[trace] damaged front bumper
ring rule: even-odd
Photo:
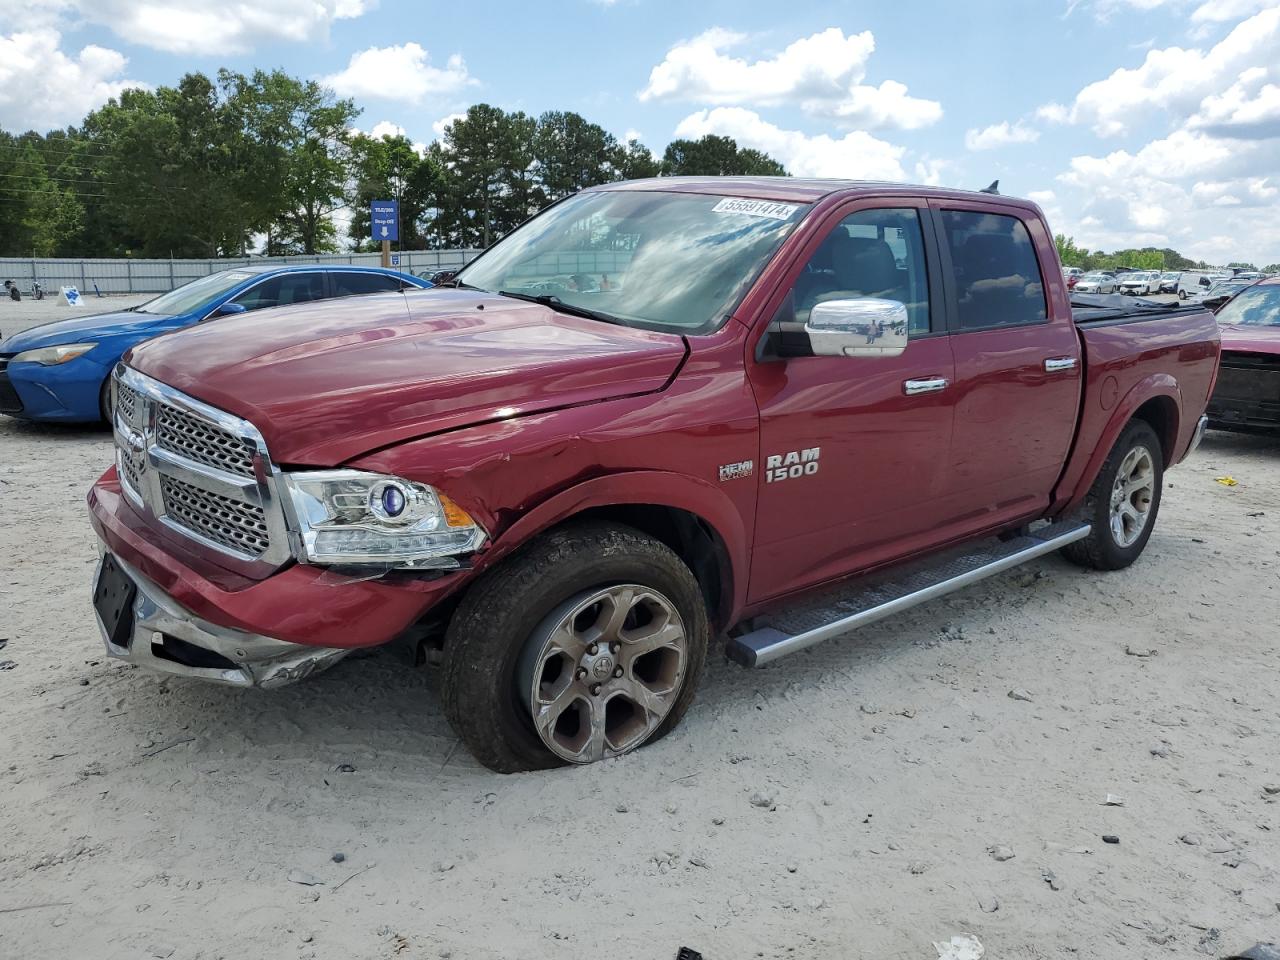
[[[109,656],[158,672],[234,686],[273,688],[293,683],[325,669],[352,651],[347,648],[314,647],[220,626],[196,616],[130,565],[100,546],[100,559],[94,578],[95,615]],[[112,608],[112,592],[120,601]]]

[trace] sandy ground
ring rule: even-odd
[[[408,672],[385,654],[346,662],[319,678],[275,693],[231,691],[148,675],[104,659],[87,597],[95,551],[82,496],[110,457],[106,432],[0,423],[0,659],[15,662],[0,678],[0,958],[555,958],[597,955],[668,960],[685,944],[716,960],[756,957],[937,958],[932,942],[972,933],[992,958],[1218,957],[1280,934],[1280,817],[1277,684],[1280,607],[1280,442],[1212,433],[1195,459],[1170,474],[1162,514],[1145,557],[1129,571],[1101,576],[1052,558],[754,673],[714,658],[698,702],[675,734],[637,755],[592,767],[504,777],[483,770],[458,745],[442,717],[432,672]]]

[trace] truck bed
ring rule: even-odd
[[[1150,303],[1122,295],[1078,295],[1071,298],[1072,312],[1082,344],[1084,380],[1076,440],[1055,494],[1055,506],[1079,503],[1115,440],[1117,432],[1136,411],[1137,398],[1143,398],[1157,424],[1168,467],[1180,461],[1189,448],[1200,414],[1205,410],[1217,371],[1220,337],[1214,315],[1202,306]]]
[[[1169,303],[1153,302],[1120,294],[1072,294],[1070,300],[1073,316],[1077,325],[1136,321],[1174,314],[1185,314],[1193,312],[1207,312],[1202,306],[1191,306],[1178,302]]]

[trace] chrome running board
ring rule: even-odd
[[[768,624],[729,640],[725,653],[734,661],[748,667],[757,667],[970,585],[1057,550],[1090,534],[1090,525],[1065,520],[1004,541],[992,541],[966,547],[962,553],[945,553],[944,559],[871,586],[854,582],[811,600],[755,619]]]

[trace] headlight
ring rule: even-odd
[[[444,495],[430,486],[390,476],[345,469],[284,474],[301,535],[302,561],[317,564],[379,564],[406,569],[457,568],[457,556],[475,551],[485,541],[485,533],[469,515]]]
[[[60,345],[36,349],[20,353],[12,358],[10,362],[33,362],[48,366],[61,364],[72,360],[92,350],[98,344],[94,343],[79,343],[81,344]]]

